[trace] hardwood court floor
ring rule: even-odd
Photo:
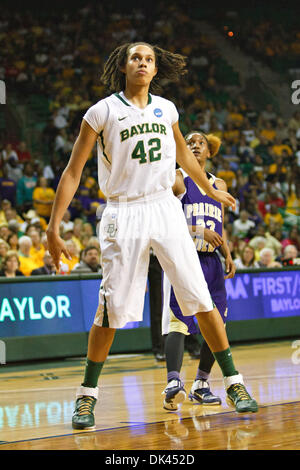
[[[61,449],[76,450],[133,450],[227,450],[257,449],[264,450],[287,449],[300,450],[300,342],[290,340],[263,344],[232,346],[233,356],[238,370],[243,373],[248,390],[261,405],[257,414],[238,414],[226,404],[222,378],[218,367],[214,366],[210,382],[212,390],[222,398],[222,405],[213,407],[203,406],[186,401],[178,412],[168,412],[162,408],[162,392],[166,383],[165,363],[157,363],[151,354],[110,356],[103,370],[100,382],[101,394],[96,406],[96,431],[73,431],[70,424],[73,410],[75,391],[82,379],[85,359],[72,359],[49,363],[9,366],[0,366],[0,450],[57,450]],[[187,393],[192,383],[198,363],[185,354],[182,375]]]

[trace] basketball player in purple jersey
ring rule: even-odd
[[[224,229],[224,206],[210,197],[185,173],[180,168],[176,173],[176,181],[172,191],[181,201],[190,231],[196,246],[200,263],[213,301],[219,310],[225,325],[227,313],[227,298],[224,279],[233,277],[235,273],[235,267],[227,243],[226,233]],[[199,327],[192,317],[184,317],[177,302],[173,289],[165,277],[164,282],[164,292],[165,296],[163,314],[163,333],[167,334],[165,346],[168,376],[168,384],[165,390],[164,409],[176,411],[180,402],[184,401],[186,394],[180,375],[184,352],[184,341],[185,335],[199,333]],[[221,399],[212,393],[208,384],[208,380],[215,358],[204,339],[201,347],[200,360],[196,376],[189,395],[190,401],[196,401],[204,405],[221,405]],[[185,137],[188,146],[196,157],[202,169],[205,170],[207,158],[215,156],[219,149],[221,142],[219,138],[211,134],[207,136],[199,131],[192,131]],[[208,178],[215,189],[227,190],[226,182],[207,173]],[[223,266],[217,253],[218,248],[225,258],[226,276],[224,276]]]

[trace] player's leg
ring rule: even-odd
[[[213,394],[209,382],[209,378],[212,367],[215,361],[215,359],[208,346],[205,340],[202,343],[200,350],[200,359],[198,367],[195,378],[189,393],[189,400],[193,402],[194,401],[204,405],[217,405],[221,404],[221,398]]]
[[[227,310],[227,296],[225,286],[224,274],[222,264],[217,253],[204,253],[198,252],[199,260],[212,298],[222,318],[224,325],[226,324]],[[200,350],[200,359],[195,379],[189,394],[189,399],[192,401],[197,401],[205,405],[216,405],[221,404],[221,398],[213,394],[210,388],[209,379],[212,368],[215,362],[215,358],[205,339],[202,343]]]
[[[184,352],[184,341],[185,335],[179,332],[171,332],[166,336],[165,348],[167,371],[167,385],[163,392],[164,398],[163,407],[168,410],[173,411],[177,410],[186,397],[186,392],[184,388],[184,384],[180,377],[180,373]]]
[[[195,247],[189,233],[180,202],[176,213],[176,202],[172,211],[171,203],[167,206],[168,214],[164,211],[165,216],[168,220],[170,238],[150,240],[163,269],[167,275],[172,285],[181,310],[184,315],[189,315],[193,312],[197,312],[197,319],[201,333],[215,357],[222,371],[227,394],[233,390],[233,401],[237,411],[257,411],[257,404],[247,393],[243,383],[243,378],[235,369],[224,324],[218,309],[214,307],[211,298],[198,258]]]
[[[209,312],[199,312],[196,315],[200,330],[220,367],[223,375],[226,392],[229,403],[234,406],[237,412],[254,412],[258,411],[258,406],[256,402],[249,394],[246,389],[243,381],[243,377],[235,368],[230,348],[227,337],[226,330],[218,310],[215,308]]]
[[[163,407],[168,410],[172,411],[176,411],[180,404],[186,399],[186,393],[183,382],[180,376],[184,353],[184,342],[186,334],[188,334],[188,326],[183,320],[191,321],[192,318],[183,317],[181,313],[169,281],[166,275],[163,272],[163,281],[162,296],[163,300],[162,311],[162,334],[166,335],[165,344],[165,349],[167,373],[167,385],[162,393],[164,396]],[[171,298],[173,311],[171,310],[170,305]]]
[[[94,408],[98,395],[98,381],[105,361],[114,338],[116,328],[122,328],[128,321],[142,321],[144,298],[148,273],[149,255],[149,242],[146,233],[136,227],[137,219],[135,210],[129,205],[115,211],[115,208],[107,207],[103,213],[101,223],[104,229],[100,233],[101,248],[103,264],[103,276],[99,293],[99,302],[93,325],[90,332],[87,359],[83,383],[76,392],[76,407],[73,417],[72,422],[74,429],[86,429],[94,425]],[[142,213],[139,218],[143,218]],[[142,226],[147,226],[143,222]]]
[[[77,390],[76,395],[76,402],[75,409],[72,420],[72,425],[74,429],[88,429],[94,427],[94,409],[98,396],[98,383],[99,377],[113,341],[116,329],[107,328],[93,324],[89,333],[88,350],[84,375],[84,379],[81,385]]]

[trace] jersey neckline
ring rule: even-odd
[[[122,90],[121,92],[117,93],[119,92],[114,93],[114,97],[115,96],[124,104],[129,107],[135,108],[136,109],[142,112],[143,111],[145,110],[148,105],[152,103],[152,97],[150,93],[148,93],[148,100],[147,104],[145,108],[140,108],[129,101],[125,96],[124,92]]]

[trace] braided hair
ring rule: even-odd
[[[111,91],[116,91],[118,92],[124,90],[126,85],[126,79],[125,75],[120,69],[125,66],[130,49],[138,45],[143,45],[147,46],[153,50],[155,57],[156,66],[158,70],[157,74],[152,80],[149,89],[150,93],[161,92],[160,80],[165,78],[175,82],[179,81],[180,77],[186,73],[186,57],[182,55],[173,53],[163,49],[158,46],[149,44],[144,42],[136,42],[134,43],[126,43],[118,47],[111,53],[104,66],[104,70],[101,79],[102,83]]]

